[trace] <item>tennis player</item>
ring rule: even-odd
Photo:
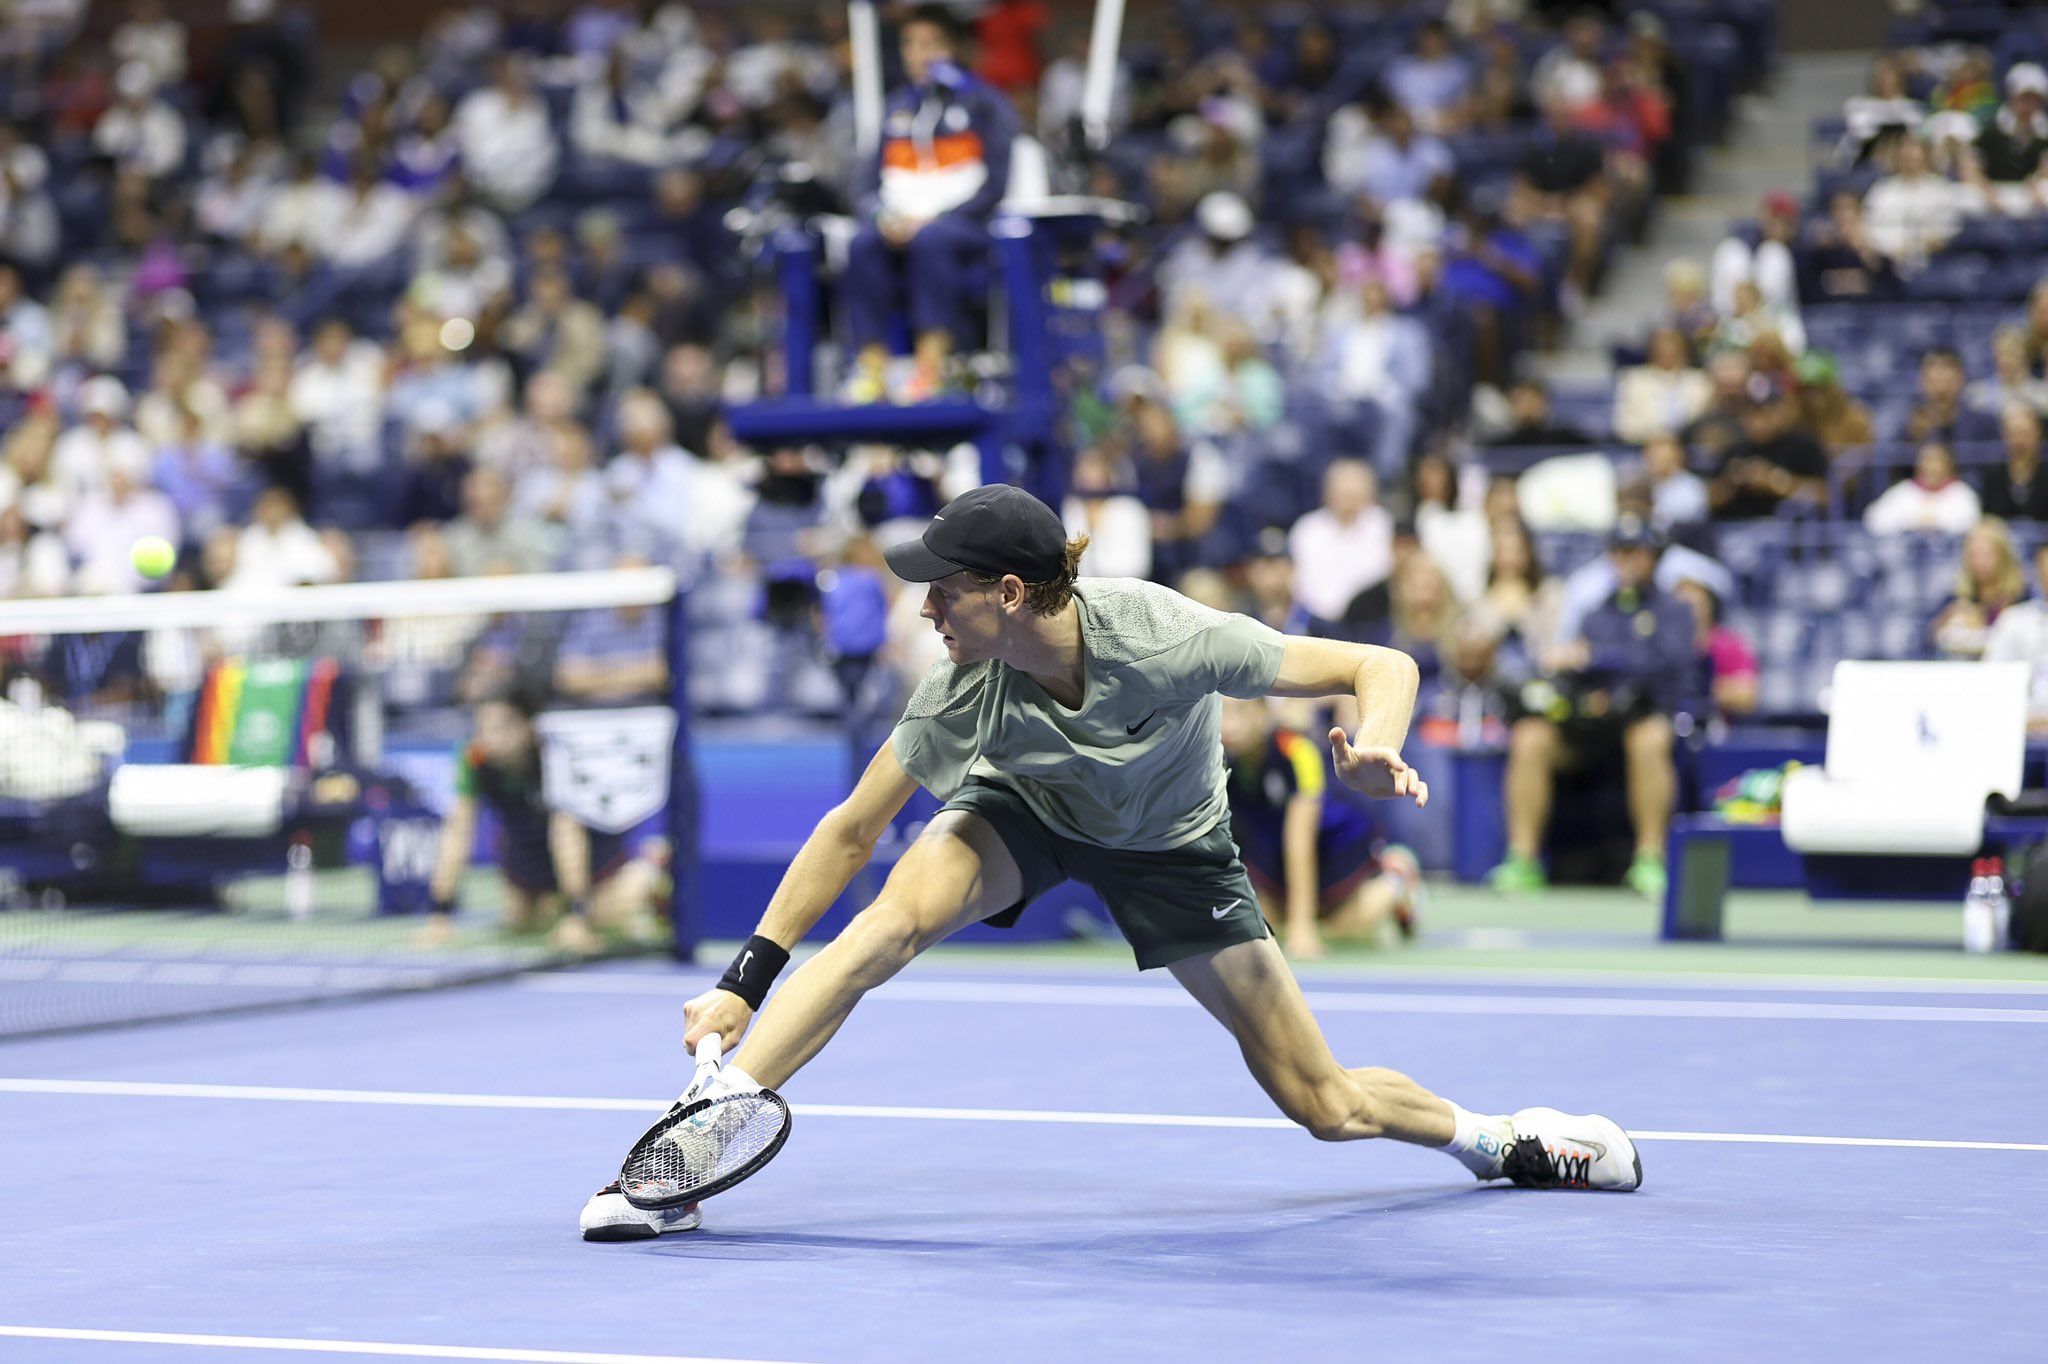
[[[1635,1190],[1642,1176],[1631,1138],[1611,1119],[1529,1107],[1511,1115],[1470,1113],[1387,1068],[1347,1069],[1335,1059],[1271,934],[1228,828],[1219,696],[1357,697],[1359,733],[1328,732],[1337,778],[1371,798],[1428,801],[1426,781],[1401,758],[1419,676],[1408,656],[1385,648],[1287,635],[1138,579],[1077,580],[1086,538],[1070,542],[1056,513],[1019,488],[991,484],[953,500],[918,540],[888,549],[888,566],[906,581],[929,584],[923,611],[947,650],[914,691],[903,717],[844,802],[825,816],[791,864],[758,926],[717,986],[686,1004],[686,1045],[714,1031],[730,1044],[761,1016],[723,1076],[726,1085],[782,1087],[829,1041],[865,992],[887,981],[924,950],[970,923],[1013,924],[1029,901],[1069,878],[1100,894],[1143,969],[1165,967],[1234,1037],[1253,1075],[1283,1113],[1323,1141],[1383,1137],[1444,1150],[1479,1178],[1532,1186]],[[789,954],[864,865],[888,823],[920,784],[946,803],[892,871],[877,899],[795,973],[766,1009],[761,1003]],[[655,1214],[631,1208],[612,1184],[585,1205],[581,1226],[591,1239],[626,1239],[696,1226],[694,1206]]]

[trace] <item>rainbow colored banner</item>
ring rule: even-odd
[[[313,737],[327,730],[339,667],[334,660],[257,659],[232,658],[212,666],[196,706],[190,759],[193,763],[307,767]]]

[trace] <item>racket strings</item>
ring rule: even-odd
[[[779,1098],[766,1091],[722,1097],[688,1106],[662,1128],[650,1134],[630,1153],[621,1171],[622,1190],[633,1200],[679,1200],[696,1196],[743,1175],[772,1155],[786,1128],[789,1112]]]

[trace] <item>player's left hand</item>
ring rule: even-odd
[[[1412,797],[1418,808],[1425,807],[1428,800],[1428,786],[1413,768],[1409,767],[1395,749],[1353,746],[1343,728],[1332,726],[1328,736],[1338,778],[1348,786],[1374,799]]]

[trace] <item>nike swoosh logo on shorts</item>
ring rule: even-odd
[[[1157,708],[1134,725],[1127,727],[1127,736],[1135,736],[1157,713]]]
[[[1241,899],[1233,900],[1231,904],[1211,910],[1212,918],[1221,921],[1242,903]]]

